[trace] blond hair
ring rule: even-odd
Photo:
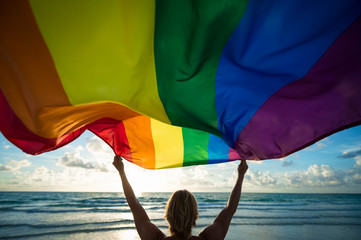
[[[170,234],[175,236],[178,239],[188,239],[191,237],[191,233],[192,227],[196,226],[196,221],[198,218],[198,209],[197,202],[193,194],[186,190],[181,190],[174,192],[170,198],[166,207],[165,219],[169,222],[169,230]]]

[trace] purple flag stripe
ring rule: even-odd
[[[270,159],[283,157],[308,146],[317,141],[331,134],[349,127],[361,124],[361,18],[359,17],[346,31],[341,34],[313,67],[306,76],[283,87],[268,99],[257,112],[239,135],[234,146],[240,155],[242,159]]]

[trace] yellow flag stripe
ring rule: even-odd
[[[183,160],[184,152],[182,131],[181,127],[172,126],[153,119],[151,119],[151,123],[152,135],[154,143],[156,161],[155,162],[155,168],[158,169],[168,167],[166,168],[173,167],[179,167],[183,165]]]
[[[30,3],[40,30],[53,58],[62,83],[70,102],[74,105],[102,101],[112,101],[119,102],[132,109],[143,114],[170,123],[159,97],[156,79],[154,57],[154,33],[155,5],[154,1],[145,0],[133,1],[107,1],[107,5],[100,1],[94,1],[86,0],[82,1],[64,0],[45,1],[31,0]]]

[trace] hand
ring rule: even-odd
[[[124,165],[122,161],[122,158],[121,157],[117,155],[117,156],[114,157],[113,166],[114,164],[115,168],[120,172],[118,173],[124,173]]]
[[[241,160],[241,161],[238,167],[238,172],[239,176],[244,176],[248,169],[248,166],[246,160]]]

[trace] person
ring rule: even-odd
[[[189,192],[185,190],[176,191],[170,198],[166,207],[166,212],[165,217],[169,224],[170,236],[166,236],[159,228],[152,223],[144,209],[138,201],[131,186],[128,181],[124,169],[124,165],[120,156],[115,156],[113,164],[118,171],[121,178],[124,194],[133,215],[136,228],[141,239],[158,240],[181,240],[179,239],[186,240],[211,240],[213,239],[217,240],[224,239],[227,233],[231,220],[237,209],[241,194],[242,185],[245,174],[248,168],[248,166],[245,160],[242,159],[238,167],[238,176],[234,187],[231,193],[226,207],[221,211],[212,224],[207,227],[197,236],[191,235],[191,229],[195,226],[198,215],[197,203],[195,197]]]

